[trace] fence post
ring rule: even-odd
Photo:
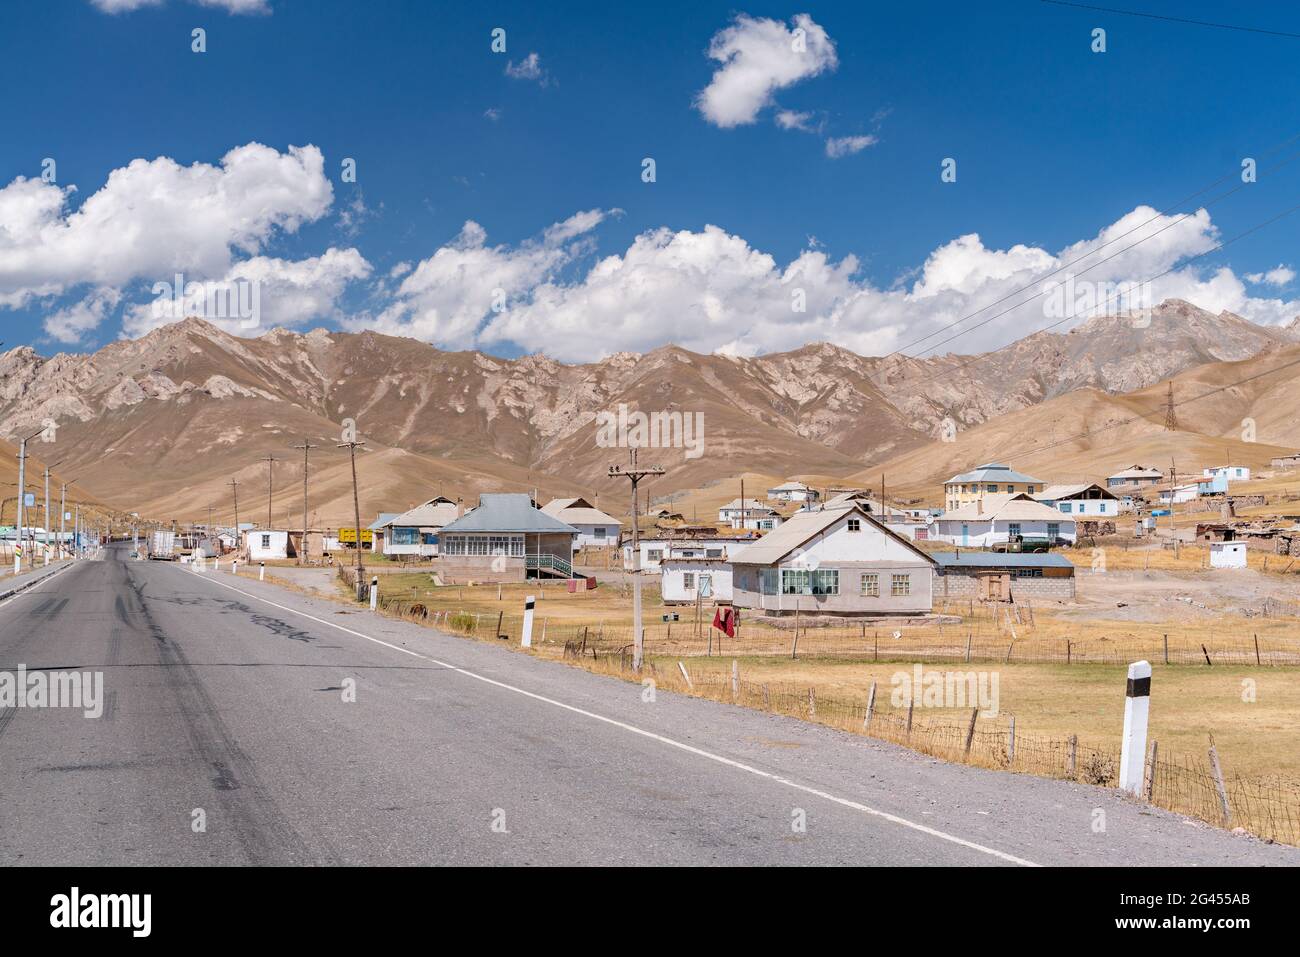
[[[687,684],[689,689],[693,690],[693,683],[692,683],[686,668],[684,664],[679,659],[678,666],[683,677]]]
[[[1142,660],[1129,665],[1127,680],[1119,781],[1119,788],[1138,796],[1142,785],[1148,726],[1152,670],[1148,661]]]
[[[965,652],[965,660],[967,664],[971,661],[971,652],[973,632],[968,630]]]
[[[1067,665],[1071,664],[1072,660],[1072,645],[1071,640],[1067,638]]]
[[[876,681],[873,679],[870,686],[865,717],[863,727],[864,731],[868,729],[873,715],[876,692]]]
[[[971,753],[978,712],[978,706],[972,708],[968,729],[965,741],[964,752],[967,756]]]
[[[1253,633],[1256,662],[1258,667],[1260,664],[1260,653],[1257,633]]]
[[[1016,720],[1014,714],[1010,715],[1009,736],[1008,763],[1013,764],[1015,760],[1016,728]]]
[[[535,596],[529,594],[526,598],[522,631],[521,647],[531,647],[531,643],[533,620],[535,601]]]
[[[765,711],[770,711],[771,709],[769,690],[768,686],[765,682],[762,687],[763,707]]]
[[[1169,665],[1168,642],[1168,634],[1166,633],[1163,637],[1163,656],[1165,665]]]
[[[1076,777],[1077,771],[1077,735],[1072,734],[1069,739],[1068,745],[1067,764],[1067,772],[1068,778],[1072,780]]]
[[[739,669],[738,660],[733,658],[731,682],[731,687],[733,700],[737,700],[739,693]]]
[[[915,689],[913,689],[913,694],[909,698],[909,702],[906,723],[906,733],[909,738],[912,728],[913,720],[914,698]]]
[[[1231,827],[1231,813],[1224,780],[1217,752],[1211,734],[1210,738],[1209,757],[1220,804],[1224,827]]]
[[[499,611],[498,618],[498,622],[495,629],[494,636],[499,639],[503,637],[501,630],[501,627],[503,619],[503,609]]]
[[[1158,742],[1152,738],[1149,755],[1146,781],[1144,789],[1144,796],[1148,803],[1151,803],[1154,789],[1157,768],[1158,750]]]

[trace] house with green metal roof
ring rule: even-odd
[[[443,581],[507,582],[539,578],[571,578],[573,557],[579,530],[539,509],[527,493],[486,493],[479,496],[479,505],[441,528],[438,561]]]

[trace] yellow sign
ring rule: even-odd
[[[357,531],[355,527],[339,528],[338,541],[344,544],[355,544],[357,540]],[[362,543],[367,544],[373,544],[373,531],[367,527],[360,530]]]

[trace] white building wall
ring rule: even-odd
[[[264,530],[251,530],[245,534],[250,561],[258,561],[284,559],[288,558],[288,545],[289,535],[288,531]]]
[[[1210,566],[1217,568],[1247,568],[1247,547],[1245,542],[1225,542],[1223,543],[1211,543],[1210,550]]]
[[[664,602],[694,602],[700,593],[700,576],[709,576],[713,592],[706,600],[731,601],[733,576],[731,564],[712,562],[691,562],[687,560],[671,560],[661,565],[661,595]],[[688,588],[685,583],[688,574],[693,576],[692,586]]]
[[[1007,542],[1010,537],[1010,524],[1019,524],[1019,535],[1029,537],[1048,537],[1048,522],[1044,520],[1022,521],[1014,523],[1003,520],[960,521],[940,519],[934,523],[932,538],[961,547],[989,547]],[[1056,536],[1071,542],[1076,540],[1077,524],[1071,516],[1062,514]],[[968,535],[963,538],[962,529],[963,525],[967,526]]]

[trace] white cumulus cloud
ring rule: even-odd
[[[695,105],[708,122],[725,129],[755,122],[760,112],[772,103],[776,91],[838,67],[835,45],[824,29],[807,14],[798,14],[792,20],[793,28],[787,28],[781,21],[739,14],[730,26],[715,34],[709,45],[708,56],[720,64],[705,89],[698,94]]]

